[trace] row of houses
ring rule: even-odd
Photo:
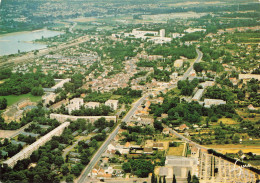
[[[73,110],[79,110],[81,106],[84,106],[88,108],[92,108],[99,107],[101,104],[98,102],[89,102],[85,104],[83,99],[81,98],[75,98],[71,100],[70,100],[69,104],[66,107],[70,115]],[[119,104],[118,100],[107,100],[105,103],[105,105],[110,107],[113,110],[117,110],[118,108],[118,104]]]

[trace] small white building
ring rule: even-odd
[[[178,73],[175,72],[171,74],[170,77],[173,81],[174,80],[178,79]]]
[[[159,44],[168,43],[172,41],[172,38],[164,37],[151,37],[148,41],[152,42],[156,44]]]
[[[222,105],[226,104],[226,101],[218,99],[204,99],[204,106],[208,108],[213,105]]]
[[[203,88],[206,88],[210,86],[214,86],[215,84],[215,82],[213,81],[206,81],[200,84]]]
[[[82,105],[83,107],[84,103],[84,102],[82,98],[75,98],[71,100],[70,99],[70,103],[67,107],[67,109],[69,113],[70,115],[72,111],[75,110],[79,110]]]
[[[176,33],[172,33],[172,38],[179,38],[184,36],[186,34]]]
[[[160,37],[165,37],[165,29],[161,29],[160,32]]]
[[[105,102],[105,105],[110,107],[111,109],[116,110],[117,110],[118,106],[118,100],[109,100]]]
[[[177,59],[179,60],[175,60],[174,63],[174,67],[175,67],[179,68],[183,66],[183,59]]]
[[[183,31],[187,33],[201,32],[203,31],[204,32],[207,30],[205,29],[194,28],[190,28]]]

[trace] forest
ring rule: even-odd
[[[11,74],[9,78],[5,83],[1,84],[0,85],[0,96],[15,95],[28,94],[26,93],[32,92],[33,95],[42,95],[43,93],[42,88],[49,88],[55,85],[54,79],[52,75],[47,75],[37,72],[35,73],[25,73],[27,74],[19,73],[15,73]]]

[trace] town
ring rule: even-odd
[[[1,34],[47,28],[50,31],[60,31],[59,35],[34,40],[32,44],[46,44],[47,48],[0,56],[0,182],[75,182],[79,183],[94,182],[129,182],[169,183],[258,182],[260,178],[260,149],[259,145],[260,131],[260,66],[259,13],[259,2],[228,2],[223,1],[208,3],[203,1],[172,3],[160,1],[156,2],[136,2],[130,1],[128,7],[122,2],[111,1],[107,4],[81,1],[61,2],[57,0],[27,5],[17,0],[21,6],[15,11],[17,4],[4,2],[0,6],[11,9],[0,10],[5,16],[5,21],[1,23]],[[34,8],[40,9],[29,16],[23,11],[28,5],[28,13]],[[14,30],[10,28],[19,22]],[[8,16],[7,12],[16,12]]]

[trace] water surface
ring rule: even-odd
[[[13,33],[1,36],[0,37],[0,56],[14,54],[18,53],[18,50],[20,50],[20,52],[27,52],[29,51],[43,49],[47,47],[47,45],[38,43],[32,43],[33,40],[40,39],[43,37],[45,38],[52,37],[62,34],[64,34],[62,32],[46,30],[44,29],[45,30],[41,30],[29,32]]]

